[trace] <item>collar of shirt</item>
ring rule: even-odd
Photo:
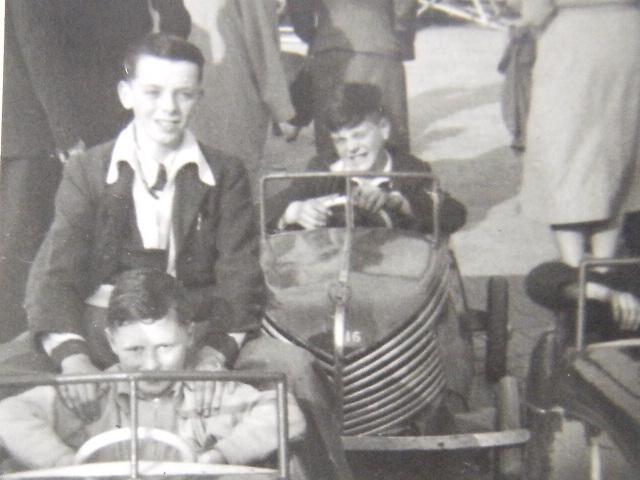
[[[128,163],[137,175],[141,175],[146,179],[156,179],[158,171],[159,163],[152,162],[137,161],[137,148],[133,121],[118,135],[112,153],[106,179],[106,184],[114,184],[119,178],[118,163],[123,162]],[[170,165],[165,165],[168,183],[172,183],[178,171],[187,164],[194,163],[197,167],[200,181],[211,186],[215,186],[215,177],[200,148],[192,132],[186,131],[182,142],[177,150]],[[138,164],[143,171],[139,171]]]

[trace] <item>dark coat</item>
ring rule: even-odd
[[[417,1],[408,0],[289,0],[289,13],[296,33],[305,41],[311,45],[311,52],[316,53],[329,50],[337,50],[384,55],[404,60],[413,59]]]
[[[147,0],[9,0],[6,4],[6,16],[2,137],[2,156],[23,156],[54,148],[67,149],[82,139],[89,147],[114,137],[128,119],[128,113],[121,107],[117,97],[116,86],[121,74],[122,59],[127,45],[152,30],[152,20]],[[161,31],[186,37],[190,29],[190,18],[181,0],[152,0],[151,4],[158,13]]]
[[[322,179],[301,179],[293,181],[290,187],[284,191],[274,196],[267,206],[267,221],[271,228],[275,226],[289,204],[294,201],[310,199],[335,193],[344,193],[345,188],[343,179],[334,177]],[[394,179],[393,188],[403,194],[411,206],[414,214],[412,218],[406,218],[396,217],[394,225],[400,228],[413,229],[422,232],[431,232],[433,224],[433,203],[431,198],[424,190],[425,183],[421,180],[411,179]],[[440,216],[440,226],[442,233],[449,234],[459,229],[464,225],[466,218],[466,209],[462,204],[445,192],[441,205]],[[393,172],[410,172],[431,173],[431,167],[425,162],[411,155],[394,152],[392,156]],[[306,171],[311,172],[330,172],[330,165],[335,162],[335,158],[324,158],[317,156],[312,159],[307,166]]]
[[[258,239],[247,175],[240,162],[213,149],[201,147],[215,177],[216,185],[210,186],[200,182],[196,165],[186,165],[177,175],[173,213],[173,226],[176,238],[176,276],[186,286],[197,320],[211,320],[214,330],[221,332],[240,332],[258,328],[263,301],[263,280],[258,260]],[[69,332],[84,335],[82,322],[85,300],[101,283],[107,283],[117,271],[123,246],[123,233],[129,226],[129,215],[135,214],[132,196],[133,171],[127,163],[121,163],[119,179],[113,184],[107,185],[105,180],[114,141],[94,148],[67,163],[56,201],[56,212],[54,222],[38,254],[28,282],[26,305],[31,332],[36,334],[43,332]]]

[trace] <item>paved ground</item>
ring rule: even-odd
[[[503,275],[508,278],[510,289],[510,318],[512,333],[509,349],[509,370],[521,379],[525,377],[531,350],[540,333],[551,326],[551,318],[548,312],[531,303],[524,292],[522,282],[525,274],[536,264],[555,256],[555,250],[546,227],[527,220],[521,215],[518,203],[522,158],[510,149],[510,137],[502,122],[499,101],[502,78],[496,69],[506,38],[506,32],[467,25],[443,26],[432,25],[420,31],[416,42],[417,60],[407,64],[412,146],[414,153],[432,163],[445,188],[466,204],[469,214],[467,225],[451,239],[458,260],[471,306],[483,309],[486,299],[485,290],[488,276]],[[410,456],[383,457],[381,463],[374,457],[368,457],[358,463],[359,472],[366,471],[365,478],[399,478],[416,480],[430,478],[485,478],[474,473],[475,465],[465,466],[466,457],[447,458],[438,474],[434,473],[434,458]],[[272,168],[301,169],[313,151],[311,130],[307,129],[293,146],[272,140],[269,145],[268,165]],[[479,380],[474,396],[475,404],[484,404],[491,400],[491,395]],[[482,351],[482,338],[478,338],[478,352]],[[444,474],[449,469],[458,473]],[[479,360],[478,372],[483,368]]]

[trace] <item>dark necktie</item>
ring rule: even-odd
[[[161,163],[159,166],[157,177],[155,182],[151,188],[151,193],[159,192],[163,190],[167,182],[167,174],[165,166]]]

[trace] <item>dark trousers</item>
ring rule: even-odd
[[[2,157],[0,170],[0,342],[7,341],[26,329],[26,315],[23,308],[25,286],[31,264],[53,218],[55,194],[61,177],[62,165],[58,160],[43,152],[42,154],[28,157]]]
[[[389,144],[402,151],[410,152],[408,120],[408,105],[404,64],[395,58],[379,55],[333,50],[315,54],[311,62],[311,71],[313,91],[313,106],[316,149],[319,155],[331,155],[333,151],[333,144],[325,124],[323,112],[327,103],[345,83],[355,82],[375,85],[380,89],[383,107],[389,117],[392,126]]]

